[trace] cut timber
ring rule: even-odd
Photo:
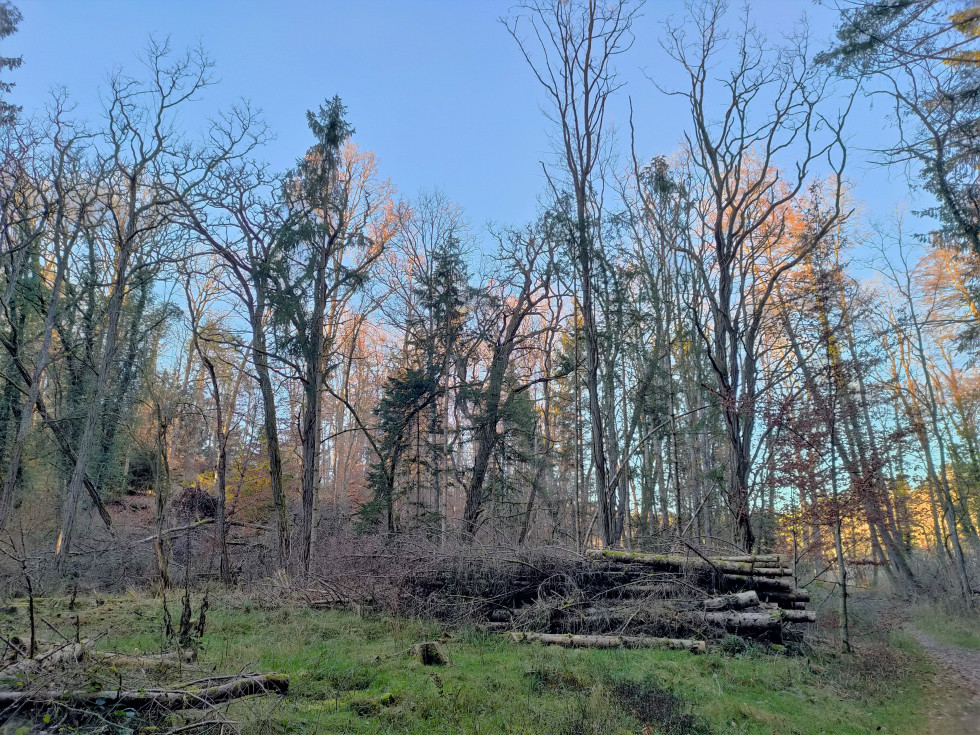
[[[781,607],[789,609],[805,609],[803,608],[796,608],[796,605],[804,604],[810,601],[810,597],[807,591],[802,589],[795,589],[789,592],[774,592],[762,590],[758,592],[760,599],[764,602],[777,604]]]
[[[629,595],[621,594],[620,598],[631,599],[637,599],[646,595],[654,598],[643,601],[648,604],[659,605],[666,609],[719,611],[726,610],[738,610],[748,608],[758,607],[763,604],[760,600],[759,595],[753,590],[694,600],[672,600],[664,596],[662,587],[656,587],[640,585],[632,585],[621,590],[630,593]]]
[[[711,556],[712,561],[716,559],[722,561],[736,563],[744,563],[753,564],[761,566],[783,566],[784,559],[781,555],[775,554],[769,554],[765,555],[752,555],[730,556]]]
[[[697,640],[661,638],[645,636],[576,635],[568,634],[552,634],[513,632],[509,636],[513,642],[538,642],[551,645],[580,648],[659,648],[679,650],[687,650],[693,653],[704,653],[706,649],[705,642]]]
[[[816,623],[816,611],[779,610],[769,613],[731,612],[708,612],[697,614],[688,614],[687,619],[693,623],[702,622],[720,627],[730,632],[762,632],[779,630],[784,623]]]
[[[792,578],[753,577],[723,574],[720,581],[725,588],[734,591],[739,591],[750,589],[757,591],[761,597],[763,592],[772,592],[788,594],[793,594],[796,590]]]
[[[783,567],[775,567],[749,562],[732,562],[721,559],[705,559],[694,556],[664,555],[610,550],[587,550],[585,554],[588,558],[645,565],[655,568],[673,571],[686,571],[713,572],[731,575],[741,575],[771,577],[791,576],[791,570]]]
[[[788,609],[778,611],[775,615],[785,621],[792,623],[816,623],[816,611]]]
[[[741,632],[754,634],[764,632],[777,631],[781,630],[781,623],[779,618],[765,613],[704,613],[699,616],[690,618],[693,623],[700,620],[733,633]]]
[[[102,706],[139,709],[156,708],[171,710],[193,709],[206,705],[214,705],[244,697],[267,693],[284,694],[288,689],[289,681],[288,676],[279,674],[244,675],[220,685],[205,687],[167,690],[161,689],[82,691],[58,690],[54,689],[16,692],[0,691],[0,712],[16,707],[38,707],[60,702],[78,707]]]
[[[758,594],[753,590],[706,599],[700,605],[702,609],[710,611],[729,610],[733,609],[736,610],[760,606],[760,600]]]

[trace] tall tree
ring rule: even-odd
[[[345,119],[346,110],[337,96],[314,113],[308,111],[307,122],[316,140],[282,189],[287,215],[273,263],[278,291],[273,310],[282,347],[297,372],[304,389],[299,427],[302,455],[301,565],[304,575],[309,573],[314,539],[320,468],[323,399],[327,380],[334,366],[333,357],[340,325],[349,315],[354,301],[398,227],[400,216],[389,184],[378,181],[374,156],[359,151],[350,141],[353,130]]]
[[[607,4],[594,0],[536,0],[518,6],[518,13],[507,26],[548,97],[550,117],[559,128],[560,144],[558,153],[563,171],[560,178],[570,186],[574,200],[574,233],[569,245],[576,265],[581,295],[581,312],[585,342],[585,381],[588,394],[592,458],[594,470],[601,536],[606,546],[619,543],[616,521],[616,485],[609,480],[618,475],[618,467],[610,467],[607,442],[614,437],[606,426],[614,420],[604,403],[600,383],[601,344],[595,294],[595,262],[603,213],[600,195],[599,167],[606,148],[606,107],[611,96],[620,87],[612,62],[632,45],[632,26],[640,4],[621,0]],[[529,37],[522,35],[525,23],[531,26]]]
[[[691,23],[692,38],[682,26],[670,29],[670,52],[686,73],[688,86],[675,93],[689,105],[692,130],[687,139],[686,170],[680,188],[695,220],[676,247],[693,264],[709,307],[707,323],[693,307],[690,316],[707,350],[715,380],[713,390],[723,415],[729,453],[726,501],[734,520],[736,544],[749,551],[756,538],[750,517],[752,457],[754,453],[756,403],[766,382],[759,377],[759,363],[771,295],[782,276],[802,261],[844,215],[840,198],[845,157],[842,132],[846,111],[829,119],[817,109],[826,92],[826,79],[812,70],[807,58],[807,39],[799,35],[793,48],[775,48],[763,38],[745,17],[731,38],[724,30],[726,8],[718,1],[695,7]],[[804,191],[813,166],[823,162],[833,173],[835,192],[825,211],[804,236],[791,242],[786,238],[788,207]],[[715,58],[731,39],[735,62],[716,84]],[[797,161],[789,171],[780,168],[777,159],[794,153]],[[768,109],[760,115],[754,102],[765,99]]]

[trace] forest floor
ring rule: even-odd
[[[949,620],[941,616],[919,616],[906,628],[934,663],[936,671],[933,677],[933,689],[936,693],[928,719],[928,725],[924,733],[931,735],[980,735],[980,629],[971,629],[962,622]]]
[[[571,650],[510,642],[499,636],[471,629],[448,630],[431,623],[337,610],[317,610],[228,592],[213,596],[197,664],[166,675],[171,683],[246,670],[289,674],[291,687],[285,697],[259,697],[227,704],[226,715],[243,723],[243,733],[484,733],[575,735],[591,733],[806,735],[864,733],[917,734],[927,732],[934,668],[911,636],[898,630],[860,638],[857,655],[843,656],[816,647],[805,656],[750,645],[733,638],[704,655],[654,650]],[[66,598],[38,600],[39,628],[54,637],[47,623],[73,638],[76,630],[100,650],[133,653],[165,649],[162,599],[137,592],[115,598],[79,597],[72,611]],[[448,666],[427,666],[407,654],[412,644],[439,639],[450,661]],[[0,633],[24,635],[26,603],[19,599],[0,611]],[[163,733],[191,722],[177,714],[154,731]],[[178,594],[169,599],[175,623],[179,617]],[[118,672],[92,672],[92,677],[114,680]]]

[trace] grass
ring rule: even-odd
[[[445,631],[429,623],[285,606],[266,610],[245,599],[226,598],[212,602],[201,652],[201,665],[222,674],[247,669],[287,673],[291,682],[289,694],[280,701],[254,699],[233,704],[228,714],[245,723],[246,733],[504,733],[510,735],[652,733],[720,734],[921,733],[928,693],[922,686],[928,668],[912,643],[899,637],[849,658],[826,654],[807,657],[771,654],[750,647],[737,654],[716,652],[701,656],[669,651],[589,651],[511,644],[500,637],[472,630]],[[161,601],[141,594],[99,602],[88,598],[79,600],[80,630],[102,649],[127,652],[160,650],[163,645]],[[441,638],[451,666],[425,666],[407,655],[411,644]],[[58,627],[71,631],[75,613],[67,612],[67,601],[50,599],[40,603],[41,616]],[[24,617],[2,612],[0,631],[23,633]]]
[[[970,619],[945,613],[932,607],[928,607],[918,611],[913,616],[914,625],[943,643],[973,650],[980,650],[980,629],[978,629],[976,618]]]

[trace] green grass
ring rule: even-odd
[[[791,734],[920,733],[928,694],[922,687],[926,665],[909,640],[899,639],[852,657],[772,655],[753,648],[734,656],[718,652],[700,656],[670,651],[589,651],[513,644],[497,636],[475,631],[445,631],[428,623],[291,607],[268,610],[230,596],[212,604],[199,664],[221,674],[246,669],[287,673],[292,684],[282,702],[254,699],[232,704],[230,715],[246,723],[246,733],[499,733],[531,735],[593,733],[728,733]],[[128,652],[161,650],[161,601],[133,595],[97,605],[93,599],[80,600],[81,631],[102,649]],[[412,643],[441,638],[451,666],[424,666],[407,654]],[[70,631],[73,617],[62,600],[45,600],[40,614],[57,626]],[[7,614],[0,622],[3,633],[22,632],[24,617]]]
[[[919,612],[913,616],[914,625],[943,643],[973,650],[980,650],[980,626],[976,618],[970,619],[954,616],[930,608]]]

